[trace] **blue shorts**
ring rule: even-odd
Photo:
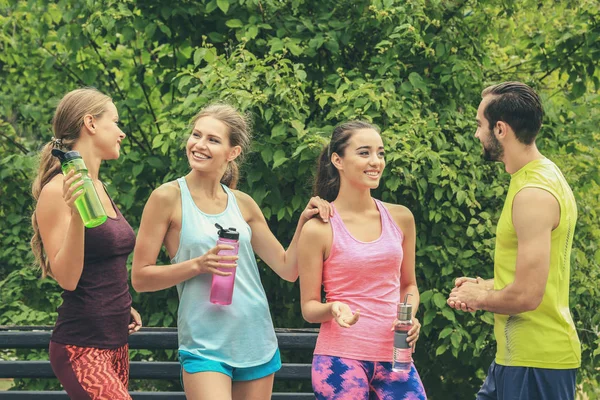
[[[524,400],[575,400],[576,369],[553,369],[525,367],[502,366],[493,362],[489,368],[487,377],[477,395],[477,400],[511,400],[515,399]]]
[[[181,350],[179,352],[179,360],[182,367],[187,373],[192,374],[202,372],[218,372],[227,375],[234,381],[249,381],[259,379],[265,377],[274,373],[281,369],[281,360],[278,348],[271,360],[263,364],[251,367],[241,368],[233,367],[225,363],[212,360]]]

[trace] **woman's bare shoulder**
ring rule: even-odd
[[[403,231],[410,227],[414,226],[414,216],[408,207],[398,204],[387,203],[383,203],[386,208],[396,223]]]

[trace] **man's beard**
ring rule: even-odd
[[[484,160],[492,162],[500,161],[504,153],[504,149],[503,149],[502,145],[494,135],[491,131],[489,136],[490,140],[487,147],[482,142],[483,150],[483,156]]]

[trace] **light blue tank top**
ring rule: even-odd
[[[274,355],[278,346],[265,292],[261,282],[255,256],[251,244],[252,230],[244,219],[239,208],[234,194],[226,186],[222,185],[228,197],[226,210],[219,214],[206,214],[199,209],[194,202],[183,176],[177,180],[180,186],[182,205],[182,219],[179,248],[171,263],[177,263],[201,256],[216,245],[217,233],[216,222],[225,227],[235,227],[239,232],[239,257],[231,306],[213,305],[209,300],[212,274],[201,274],[177,285],[180,302],[178,312],[178,331],[179,349],[209,359],[226,363],[233,367],[242,368],[260,365],[269,361]]]

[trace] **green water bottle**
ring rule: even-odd
[[[100,225],[107,220],[107,215],[102,204],[91,179],[88,175],[88,170],[79,152],[75,151],[64,152],[58,149],[53,149],[51,154],[60,160],[62,170],[64,175],[68,174],[71,170],[75,170],[75,174],[80,173],[83,184],[78,191],[83,190],[83,194],[78,197],[75,201],[75,205],[80,214],[82,220],[86,228],[92,228]]]

